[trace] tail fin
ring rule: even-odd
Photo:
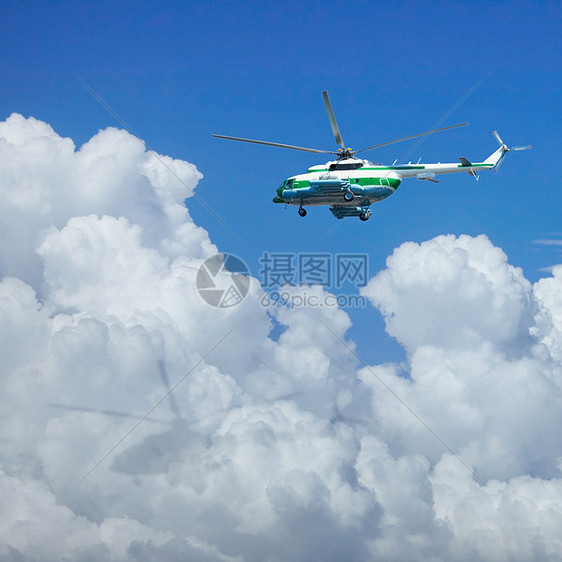
[[[484,159],[483,164],[492,166],[492,168],[498,165],[507,152],[505,145],[502,145],[493,153],[485,160]]]

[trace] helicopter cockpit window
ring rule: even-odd
[[[293,179],[288,179],[286,183],[288,189],[291,189],[293,184]]]

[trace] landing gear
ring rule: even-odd
[[[366,221],[370,218],[371,214],[372,214],[370,210],[367,210],[360,213],[359,217],[361,221]]]
[[[351,202],[354,198],[354,194],[350,191],[345,191],[343,197],[346,202]]]
[[[298,213],[301,217],[305,217],[307,215],[307,211],[302,207],[299,207],[298,212]]]

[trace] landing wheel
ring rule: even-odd
[[[352,192],[350,191],[345,191],[343,196],[345,201],[347,202],[351,202],[354,198],[354,196]]]
[[[363,211],[359,216],[360,220],[363,221],[367,221],[370,217],[371,216],[371,212],[369,211]]]
[[[302,207],[299,207],[298,212],[298,213],[301,217],[305,217],[307,215],[307,211]]]

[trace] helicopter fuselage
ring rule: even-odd
[[[403,179],[398,174],[386,167],[374,165],[370,162],[353,160],[348,162],[344,161],[336,163],[330,162],[324,165],[310,167],[307,173],[289,177],[277,190],[277,195],[273,202],[303,206],[308,205],[333,205],[366,206],[385,199],[394,193]]]
[[[365,160],[350,158],[311,167],[307,173],[296,175],[286,179],[278,189],[274,202],[300,206],[329,205],[333,207],[349,207],[348,210],[366,208],[370,205],[383,200],[395,193],[404,178],[410,177],[435,182],[435,175],[459,172],[474,174],[479,170],[493,167],[492,162],[473,164],[467,161],[459,163],[415,164],[384,166]]]

